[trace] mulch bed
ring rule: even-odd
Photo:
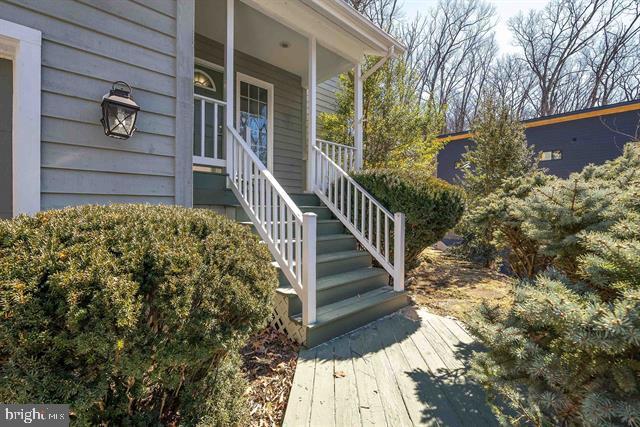
[[[243,370],[249,383],[247,393],[250,406],[251,426],[281,426],[284,416],[297,362],[299,345],[283,334],[270,327],[268,327],[251,339],[241,352],[243,360]]]
[[[422,253],[422,261],[421,265],[407,274],[407,289],[415,302],[419,305],[426,307],[435,314],[453,317],[465,322],[475,308],[485,300],[505,307],[511,305],[513,298],[513,287],[511,278],[496,271],[479,266],[448,253],[430,247]]]

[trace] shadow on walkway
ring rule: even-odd
[[[410,307],[322,345],[301,352],[284,425],[381,425],[498,425],[486,402],[482,388],[468,377],[469,362],[473,352],[482,350],[457,321],[431,314],[423,310]]]

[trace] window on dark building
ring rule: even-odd
[[[562,159],[562,151],[560,150],[555,150],[551,151],[544,151],[540,152],[538,157],[540,161],[543,161],[558,160]]]

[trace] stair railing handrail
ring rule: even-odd
[[[303,325],[307,325],[316,322],[316,236],[317,216],[313,213],[303,213],[246,142],[235,129],[227,126],[230,143],[230,151],[227,155],[228,168],[232,191],[250,218],[261,238],[267,245],[271,253],[302,302]]]
[[[314,191],[333,213],[392,277],[395,291],[404,291],[404,261],[405,221],[403,213],[391,213],[332,159],[317,146],[313,146],[315,161]],[[391,230],[393,230],[393,246],[391,246]],[[391,247],[393,247],[393,258],[391,254]]]
[[[356,153],[356,147],[316,138],[316,146],[345,171],[349,171],[355,169]]]

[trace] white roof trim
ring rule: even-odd
[[[316,37],[319,44],[353,63],[361,63],[364,54],[386,56],[393,46],[396,53],[400,54],[406,50],[404,46],[341,0],[240,0],[244,3],[270,17],[280,23],[307,37]]]
[[[353,33],[364,42],[372,43],[378,46],[380,50],[375,53],[382,54],[387,54],[392,46],[397,54],[406,52],[406,47],[392,36],[381,29],[343,0],[301,0],[306,4],[333,21],[339,24],[349,24],[340,26]]]

